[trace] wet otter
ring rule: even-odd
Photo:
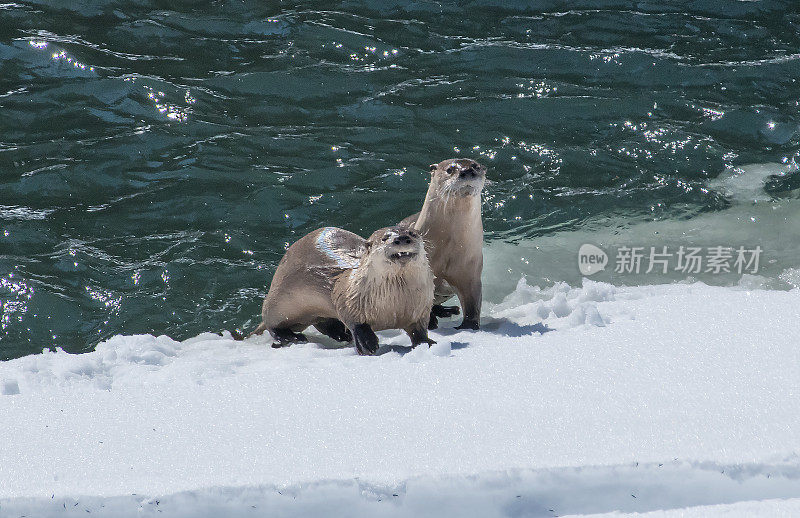
[[[482,249],[483,235],[480,195],[486,180],[486,168],[471,159],[450,159],[430,165],[431,181],[421,211],[400,221],[400,225],[412,226],[424,236],[431,267],[435,276],[435,296],[428,329],[435,329],[439,323],[437,318],[458,314],[458,308],[454,306],[447,307],[440,304],[457,294],[465,315],[458,329],[479,329],[482,294],[481,276],[483,261]]]
[[[433,299],[433,280],[422,238],[417,232],[403,225],[377,230],[366,240],[355,234],[338,228],[328,227],[315,230],[290,246],[279,264],[262,307],[263,321],[251,335],[268,331],[274,339],[273,348],[307,339],[301,332],[311,324],[322,333],[340,341],[354,340],[357,351],[362,355],[373,354],[378,350],[378,338],[373,331],[400,328],[407,332],[414,346],[422,342],[435,343],[427,336],[427,325]]]

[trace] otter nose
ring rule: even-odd
[[[461,171],[459,175],[460,178],[473,178],[477,175],[476,174],[475,170],[471,167]]]
[[[407,244],[411,244],[412,241],[409,235],[402,235],[398,237],[392,242],[396,245]]]

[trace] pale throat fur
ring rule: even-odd
[[[421,250],[417,257],[405,265],[394,264],[386,260],[383,253],[371,253],[363,255],[361,267],[342,273],[348,279],[337,279],[333,292],[333,298],[337,311],[345,322],[359,323],[364,322],[369,323],[374,330],[388,329],[402,327],[399,323],[426,321],[433,301],[433,274],[428,264],[425,251]]]
[[[452,254],[458,249],[482,247],[483,237],[483,227],[481,213],[481,199],[479,194],[462,197],[450,197],[444,198],[438,195],[439,187],[431,184],[422,209],[413,227],[423,235],[431,266],[435,274],[440,275],[441,271],[447,268],[447,264],[458,258],[460,254]],[[432,242],[438,243],[439,247],[433,247]],[[456,216],[459,221],[454,221],[454,213]]]

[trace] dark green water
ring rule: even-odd
[[[483,202],[488,247],[502,242],[528,245],[594,229],[664,221],[681,223],[732,210],[732,197],[706,185],[728,169],[750,163],[791,163],[798,157],[800,108],[800,15],[797,1],[696,1],[368,2],[191,2],[75,1],[23,1],[0,5],[0,358],[17,357],[57,345],[69,351],[84,351],[114,334],[157,333],[185,339],[201,332],[255,326],[268,281],[287,244],[321,225],[340,226],[364,235],[419,209],[426,187],[426,165],[454,156],[470,156],[488,165],[491,182]],[[771,178],[766,193],[779,211],[800,185],[795,175]],[[562,279],[544,258],[527,272],[534,282]],[[774,272],[790,266],[795,247],[784,253]]]

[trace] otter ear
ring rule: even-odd
[[[429,167],[429,169],[431,173],[435,172],[438,166],[438,164],[430,164]]]

